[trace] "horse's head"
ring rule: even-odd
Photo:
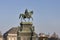
[[[30,15],[30,17],[33,13],[33,11],[28,12],[27,8],[25,11],[25,15],[28,16]]]
[[[33,14],[33,11],[30,11],[31,14]]]
[[[29,14],[29,16],[32,16],[33,12],[34,11],[30,11]]]

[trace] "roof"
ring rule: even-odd
[[[42,37],[47,37],[50,36],[45,34],[45,33],[40,33],[39,36]]]
[[[51,36],[51,38],[58,38],[58,35],[54,32]]]
[[[6,33],[11,34],[17,34],[18,27],[12,27],[11,29],[6,32]]]

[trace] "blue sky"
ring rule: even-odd
[[[48,33],[46,34],[56,32],[58,34],[60,34],[60,0],[0,0],[0,32],[1,30],[3,34],[4,33],[8,30],[13,27],[15,27],[19,26],[20,21],[19,18],[19,14],[25,12],[23,11],[27,8],[29,10],[33,10],[34,12],[33,16],[34,20],[33,22],[34,24],[33,25],[35,26],[35,30],[38,34],[42,32],[44,33]]]

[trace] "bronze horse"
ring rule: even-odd
[[[23,20],[27,21],[24,19],[28,18],[26,19],[30,19],[28,21],[30,20],[31,17],[33,21],[32,15],[33,13],[33,11],[28,12],[28,10],[26,9],[24,14],[20,14],[19,16],[19,20],[21,17],[21,22],[23,17]]]

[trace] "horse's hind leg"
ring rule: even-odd
[[[26,22],[25,18],[24,21]]]
[[[33,18],[31,16],[31,18],[33,22]]]

